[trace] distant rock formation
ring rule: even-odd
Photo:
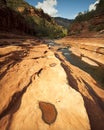
[[[70,24],[71,24],[73,20],[68,19],[66,18],[58,17],[54,17],[54,19],[58,25],[59,24],[61,26],[62,26],[67,29],[68,29]]]

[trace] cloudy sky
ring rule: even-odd
[[[96,9],[96,8],[95,4],[99,2],[99,0],[24,0],[26,1],[37,8],[42,8],[44,11],[45,12],[54,17],[56,16],[65,17],[63,18],[73,19],[79,12],[83,12],[89,10],[91,11],[92,9]]]

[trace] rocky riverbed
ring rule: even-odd
[[[44,40],[41,40],[34,37],[24,36],[8,35],[11,37],[5,36],[6,37],[1,37],[0,42],[0,93],[1,91],[0,98],[0,130],[45,130],[96,130],[104,129],[104,91],[93,77],[87,72],[82,69],[76,65],[72,64],[67,58],[69,54],[66,53],[67,57],[64,57],[60,51],[56,51],[60,49],[67,46],[58,46],[54,47],[45,44]]]

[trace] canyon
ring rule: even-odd
[[[103,0],[100,1],[95,12],[87,12],[78,16],[75,20],[69,20],[61,18],[57,18],[57,24],[54,19],[47,14],[46,15],[42,9],[37,9],[29,4],[23,0],[0,0],[0,130],[104,130],[104,27]],[[67,29],[61,27],[66,25],[66,22],[68,22]],[[61,26],[57,25],[60,21]],[[70,28],[68,28],[70,21]]]

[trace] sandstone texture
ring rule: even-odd
[[[73,88],[73,85],[75,89],[82,94],[85,104],[86,109],[89,116],[91,127],[92,130],[95,130],[104,129],[104,125],[102,121],[103,120],[104,120],[104,78],[104,52],[100,49],[104,50],[104,42],[103,44],[104,38],[78,38],[65,37],[65,38],[54,41],[62,45],[70,47],[69,48],[70,53],[68,56],[70,57],[74,55],[74,59],[73,57],[71,60],[74,61],[74,65],[72,61],[72,64],[69,64],[70,61],[67,63],[66,63],[68,60],[66,57],[66,59],[63,60],[62,56],[60,53],[59,59],[60,59],[65,62],[68,66],[66,67],[65,68],[68,75],[72,79],[69,78],[69,83]],[[71,69],[71,71],[67,71],[69,70],[70,67]],[[67,59],[67,61],[65,60]],[[83,61],[84,59],[84,63]],[[72,82],[73,81],[75,82]]]
[[[74,58],[71,60],[76,60],[76,62],[78,58],[79,60],[79,66],[77,61],[77,67],[78,67],[89,73],[92,77],[96,79],[99,83],[104,89],[104,75],[103,77],[104,73],[104,40],[103,36],[102,38],[81,38],[75,37],[77,38],[73,37],[75,38],[69,37],[65,37],[65,38],[58,40],[56,40],[56,42],[69,47],[70,55],[74,55]],[[93,72],[90,72],[90,68],[92,68],[91,71]],[[75,63],[74,66],[76,63],[75,61]]]
[[[34,37],[24,36],[17,36],[11,34],[11,37],[5,36],[8,38],[1,38],[0,43],[1,48],[0,49],[0,130],[88,130],[92,129],[93,130],[97,130],[104,129],[104,90],[100,88],[98,84],[89,74],[77,67],[73,65],[65,59],[60,52],[56,52],[55,49],[50,49],[47,45],[43,44],[44,42]]]
[[[42,42],[35,38],[28,38],[22,39],[18,39],[2,39],[1,43],[0,54],[1,58],[0,59],[1,63],[0,68],[1,66],[0,73],[0,93],[1,91],[0,98],[0,130],[34,130],[58,130],[56,129],[65,130],[78,130],[76,129],[85,130],[90,130],[90,125],[83,99],[80,93],[74,89],[68,84],[67,75],[64,69],[61,65],[61,61],[55,57],[54,52],[50,51],[46,45],[42,44]],[[6,41],[6,46],[5,44]]]

